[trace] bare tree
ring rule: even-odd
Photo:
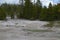
[[[19,2],[22,6],[24,2],[24,0],[19,0]]]
[[[24,0],[19,0],[19,2],[21,6],[20,14],[23,15],[24,5]]]
[[[60,5],[60,0],[58,0],[58,1]]]
[[[34,4],[35,2],[35,0],[34,0]]]

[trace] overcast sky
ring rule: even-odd
[[[0,0],[0,3],[7,3],[14,4],[18,4],[19,2],[19,0]],[[42,4],[48,6],[49,3],[51,2],[53,5],[53,0],[41,0]],[[58,3],[58,0],[54,0],[54,4]]]

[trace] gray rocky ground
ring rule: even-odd
[[[60,40],[60,30],[56,30],[58,31],[54,30],[51,31],[47,30],[49,31],[46,30],[47,28],[40,27],[43,25],[47,23],[47,22],[38,21],[34,21],[24,20],[10,20],[8,21],[0,21],[0,40]],[[33,30],[31,30],[30,31],[26,29],[34,29],[34,30],[37,29],[35,30],[39,29],[41,31],[37,32],[33,32]],[[60,29],[60,28],[54,28],[56,29]],[[44,30],[45,30],[45,31],[44,32]]]

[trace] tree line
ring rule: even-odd
[[[10,15],[11,19],[14,19],[15,14],[16,15],[18,19],[24,18],[23,19],[36,20],[36,19],[44,21],[51,21],[60,20],[60,4],[54,5],[53,6],[50,2],[48,8],[46,6],[42,6],[42,4],[40,0],[36,0],[38,1],[33,3],[33,2],[30,1],[32,0],[24,0],[23,3],[19,4],[15,5],[17,4],[9,4],[5,3],[1,5],[0,6],[0,20],[5,20],[8,15],[9,17]]]

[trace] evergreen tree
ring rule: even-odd
[[[28,19],[32,18],[31,17],[32,9],[32,5],[31,0],[25,0],[25,4],[24,11],[24,17]]]
[[[37,17],[39,20],[39,15],[40,15],[42,8],[42,3],[39,1],[41,0],[37,0],[36,4],[37,10]]]
[[[6,18],[6,13],[4,9],[6,8],[0,7],[0,20],[5,20]]]
[[[50,2],[48,9],[48,14],[47,18],[49,19],[46,19],[50,21],[54,20],[54,16],[52,4]]]
[[[47,20],[48,10],[47,12],[47,8],[48,7],[44,6],[41,11],[39,18],[41,20],[46,21]]]

